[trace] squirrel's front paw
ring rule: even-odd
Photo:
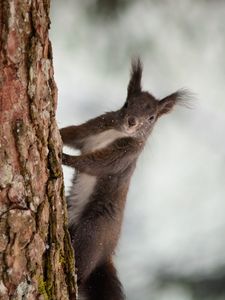
[[[70,155],[63,153],[62,154],[62,164],[66,165],[70,165]]]
[[[79,156],[74,156],[63,153],[62,154],[62,164],[67,165],[65,166],[75,167],[77,163],[78,157]]]

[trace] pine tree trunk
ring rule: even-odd
[[[0,7],[0,167],[0,299],[52,299],[56,300],[71,299],[76,299],[76,289],[73,254],[67,229],[65,225],[66,219],[66,213],[61,164],[61,140],[55,118],[57,91],[53,76],[52,55],[51,45],[48,37],[49,21],[49,8],[50,0],[0,0]]]

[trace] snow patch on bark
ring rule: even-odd
[[[4,188],[12,182],[13,176],[13,170],[11,165],[7,164],[6,164],[1,167],[0,168],[0,187],[3,188]]]
[[[4,281],[0,281],[0,295],[6,295],[8,291],[6,287],[3,282]]]
[[[9,27],[12,27],[14,25],[15,21],[15,11],[16,13],[15,7],[15,3],[14,1],[10,1],[10,14],[9,23]]]
[[[17,298],[17,300],[21,300],[29,298],[28,297],[31,293],[33,289],[33,288],[29,281],[27,280],[22,282],[18,285],[18,286],[16,290]],[[23,297],[27,296],[26,297],[26,298]]]

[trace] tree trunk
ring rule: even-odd
[[[67,218],[61,164],[61,140],[55,118],[57,91],[53,76],[52,55],[51,45],[48,36],[49,23],[49,0],[0,0],[0,140],[0,299],[52,299],[56,300],[71,299],[76,299],[76,288],[73,253],[65,223]]]

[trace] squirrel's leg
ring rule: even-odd
[[[122,286],[118,278],[116,270],[112,262],[110,260],[102,264],[93,271],[85,283],[84,286],[81,286],[81,295],[83,292],[86,296],[88,300],[124,300],[125,298],[123,291]]]
[[[62,128],[60,130],[61,137],[64,145],[67,146],[77,149],[80,149],[82,145],[82,138],[81,133],[80,135],[82,125],[78,126],[70,126]]]
[[[87,139],[91,136],[101,132],[104,131],[104,118],[98,117],[79,125],[74,125],[66,127],[60,129],[60,132],[62,139],[64,145],[77,149],[81,149],[85,143]]]
[[[97,150],[94,152],[78,156],[74,156],[62,153],[62,164],[72,167],[81,172],[87,173],[91,175],[104,175],[104,173],[116,173],[120,170],[125,169],[129,164],[130,160],[135,159],[139,150],[139,145],[136,141],[131,138],[123,138],[116,141],[111,145],[103,149]]]

